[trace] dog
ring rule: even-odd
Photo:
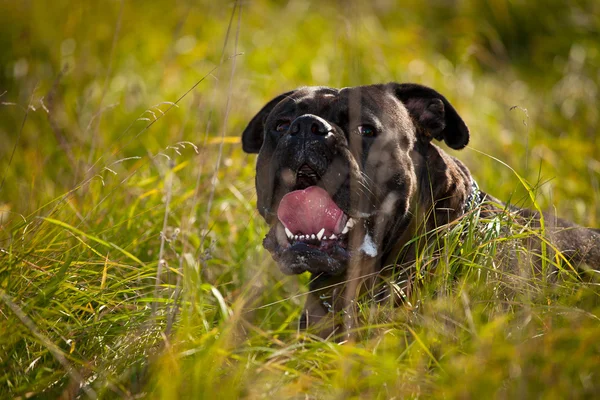
[[[242,135],[243,151],[257,154],[255,179],[258,211],[271,228],[262,243],[285,274],[313,274],[299,328],[317,327],[316,334],[325,338],[335,334],[346,335],[356,326],[356,300],[362,286],[373,287],[374,279],[390,270],[384,266],[414,264],[419,248],[413,237],[436,231],[478,207],[488,213],[506,210],[499,200],[480,190],[468,169],[461,161],[443,151],[434,141],[443,141],[450,148],[460,150],[469,143],[470,133],[466,124],[448,100],[434,89],[414,83],[388,83],[338,89],[327,87],[304,87],[281,94],[270,101],[252,118]],[[517,216],[535,227],[542,227],[554,248],[561,251],[565,260],[574,266],[600,266],[600,232],[578,226],[568,221],[527,209],[509,208]],[[341,320],[331,318],[342,313]],[[540,247],[541,240],[531,245]]]

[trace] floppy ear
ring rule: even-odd
[[[428,87],[416,84],[406,83],[407,84],[390,83],[396,97],[405,105],[414,121],[424,130],[426,135],[430,136],[438,140],[444,140],[448,146],[454,149],[462,149],[469,143],[469,129],[453,107],[443,95]]]
[[[275,106],[282,100],[295,92],[295,90],[281,94],[270,101],[254,116],[242,134],[242,142],[243,150],[248,153],[258,153],[263,143],[264,137],[264,125],[268,116]]]

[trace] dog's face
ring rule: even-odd
[[[391,83],[386,85],[375,85],[338,89],[323,87],[306,87],[280,95],[267,104],[253,119],[243,133],[242,141],[245,152],[258,153],[256,172],[257,205],[260,213],[271,227],[264,244],[285,274],[297,274],[307,271],[320,274],[339,275],[345,271],[351,259],[358,257],[378,258],[391,237],[398,235],[406,227],[417,185],[416,167],[422,161],[419,155],[432,139],[444,140],[451,147],[458,149],[466,145],[469,138],[467,127],[447,100],[434,90],[420,85]]]

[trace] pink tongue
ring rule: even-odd
[[[325,235],[329,237],[332,233],[339,234],[343,228],[347,218],[344,213],[334,202],[325,190],[317,186],[311,186],[303,190],[296,190],[285,195],[281,200],[278,211],[278,217],[285,227],[289,229],[294,235],[301,234],[317,234],[323,227],[325,230]]]

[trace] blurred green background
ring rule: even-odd
[[[346,86],[393,81],[422,83],[448,96],[472,131],[471,145],[461,152],[450,152],[465,162],[483,189],[499,198],[526,205],[527,196],[514,173],[494,158],[502,160],[536,187],[539,206],[587,226],[600,226],[600,148],[597,137],[600,114],[600,2],[593,0],[563,1],[478,0],[396,1],[170,1],[0,1],[0,321],[0,397],[114,396],[127,397],[143,394],[164,398],[199,397],[363,397],[385,398],[442,394],[455,397],[544,393],[551,398],[567,393],[584,397],[596,390],[589,372],[598,367],[599,332],[597,319],[562,324],[581,327],[575,339],[566,327],[544,340],[557,352],[538,353],[527,347],[515,347],[503,324],[518,318],[513,313],[476,321],[489,336],[465,347],[460,339],[444,348],[444,334],[422,323],[428,343],[448,350],[442,374],[420,358],[402,359],[410,347],[404,339],[380,339],[390,356],[383,359],[373,346],[340,348],[320,343],[302,345],[292,340],[306,278],[282,277],[260,244],[266,229],[254,209],[253,156],[243,154],[237,139],[251,117],[273,96],[302,85]],[[458,388],[451,378],[469,372],[472,384]],[[357,372],[343,360],[355,360],[377,372]],[[489,364],[489,374],[476,368],[483,363]],[[537,373],[520,373],[526,365]],[[353,375],[355,387],[344,380]]]

